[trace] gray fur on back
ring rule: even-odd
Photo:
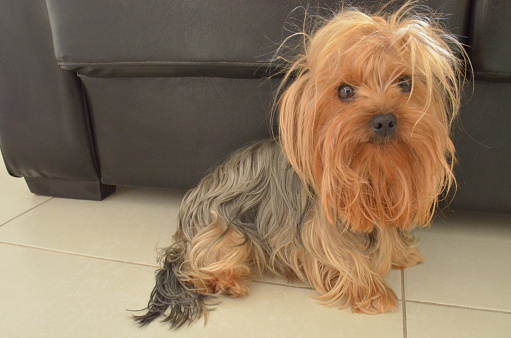
[[[291,238],[299,242],[299,229],[303,223],[311,207],[309,194],[304,191],[304,186],[282,151],[278,140],[268,139],[253,144],[237,151],[211,173],[202,179],[198,186],[187,193],[182,203],[179,216],[178,231],[174,237],[176,241],[190,241],[202,229],[213,221],[213,212],[229,227],[233,227],[258,247],[259,250],[265,253],[267,263],[264,268],[280,273],[287,269],[270,254],[285,248],[272,247],[277,243],[293,242]],[[283,236],[287,237],[286,241],[278,241]]]

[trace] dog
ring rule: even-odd
[[[311,285],[318,293],[317,299],[325,305],[350,306],[355,313],[377,314],[394,311],[397,305],[396,295],[384,280],[391,268],[404,269],[423,262],[411,231],[416,226],[429,226],[440,196],[455,184],[453,173],[455,149],[450,137],[451,127],[459,109],[465,62],[463,47],[431,14],[418,14],[415,5],[408,4],[389,14],[368,14],[360,10],[342,10],[307,37],[303,51],[288,68],[283,78],[285,85],[278,102],[279,136],[252,144],[236,152],[185,195],[180,209],[174,243],[165,250],[146,313],[133,318],[143,327],[162,315],[174,330],[200,318],[210,310],[211,300],[222,294],[237,297],[248,295],[250,279],[266,271]]]

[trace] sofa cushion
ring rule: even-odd
[[[271,93],[278,84],[277,80],[241,79],[206,77],[184,77],[96,78],[81,75],[88,98],[101,168],[102,182],[106,184],[150,187],[189,188],[195,185],[208,170],[221,162],[229,153],[255,140],[267,138],[269,133],[267,113],[272,104]]]
[[[214,1],[194,0],[153,0],[149,1],[131,0],[47,0],[53,35],[56,59],[62,68],[76,71],[80,74],[97,77],[148,76],[212,76],[246,78],[256,78],[268,71],[273,54],[283,39],[293,33],[300,31],[303,21],[304,7],[309,7],[311,11],[326,15],[340,6],[340,0],[269,0],[247,1],[218,0]],[[458,35],[465,35],[466,20],[469,0],[455,1],[427,1],[430,6],[442,12],[449,13],[449,28]],[[379,1],[353,1],[354,5],[373,6]]]
[[[511,82],[511,45],[509,42],[509,35],[511,31],[511,1],[495,0],[480,0],[475,3],[473,14],[473,23],[471,32],[470,51],[472,61],[475,73],[476,79]]]
[[[222,0],[218,1],[150,1],[128,0],[123,1],[99,0],[70,1],[65,0],[48,0],[48,4],[54,37],[56,58],[61,67],[92,76],[151,76],[155,75],[176,76],[196,75],[201,76],[214,76],[220,74],[226,77],[260,77],[259,72],[267,66],[284,33],[282,28],[286,18],[299,2],[276,0],[241,1]]]

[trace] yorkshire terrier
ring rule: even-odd
[[[178,219],[178,229],[173,238],[175,243],[166,249],[145,314],[134,317],[142,327],[162,315],[172,328],[178,328],[205,315],[211,305],[207,300],[221,294],[237,297],[248,295],[248,280],[267,271],[312,285],[323,304],[350,307],[356,313],[377,314],[396,310],[397,297],[384,279],[391,268],[405,269],[423,261],[410,230],[417,226],[429,226],[439,198],[454,183],[453,170],[455,151],[450,135],[450,128],[459,108],[464,65],[463,46],[431,16],[417,14],[414,6],[406,5],[394,13],[369,15],[357,10],[343,10],[307,37],[303,51],[286,71],[283,81],[288,84],[279,100],[279,138],[258,142],[236,152],[184,196]]]

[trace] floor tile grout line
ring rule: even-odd
[[[17,243],[8,242],[0,240],[0,244],[4,244],[14,246],[50,252],[87,258],[95,259],[100,260],[114,262],[129,264],[148,267],[157,268],[161,268],[158,266],[144,263],[134,262],[119,259],[109,258],[98,256],[93,255],[83,254],[72,252],[41,247],[28,245]]]
[[[403,329],[403,338],[407,338],[407,319],[406,302],[405,289],[405,285],[404,270],[401,270],[401,289],[402,309]]]
[[[0,228],[5,225],[28,213],[42,205],[45,204],[54,199],[55,198],[51,197],[46,200],[36,205],[16,216],[1,224],[0,223]]]
[[[304,285],[305,286],[287,284],[283,283],[275,282],[271,281],[267,281],[255,279],[251,281],[253,282],[263,284],[273,285],[287,287],[295,288],[299,289],[314,290],[314,288],[313,287]]]
[[[411,303],[430,305],[446,307],[455,308],[459,309],[472,310],[488,312],[496,313],[511,314],[511,311],[505,310],[499,310],[483,308],[473,307],[468,306],[456,305],[441,303],[423,301],[411,300],[406,300],[406,302]]]
[[[308,286],[304,285],[305,286],[286,284],[287,283],[282,283],[270,281],[266,281],[257,279],[254,279],[250,281],[252,282],[264,284],[274,285],[288,287],[300,289],[303,289],[315,291],[315,290],[312,286]],[[402,301],[401,297],[398,297],[398,301]]]
[[[142,266],[156,268],[160,268],[159,266],[155,265],[148,264],[128,261],[124,260],[109,258],[99,256],[83,254],[61,250],[52,249],[41,247],[9,242],[1,241],[0,239],[0,244],[15,246],[37,250],[69,255],[100,260],[122,263]],[[291,285],[289,284],[254,279],[252,282],[263,284],[267,284],[272,285],[302,289],[314,290],[312,287],[306,286]]]
[[[8,242],[0,240],[0,244],[15,246],[37,250],[75,256],[100,260],[120,263],[129,264],[159,269],[161,267],[157,265],[128,261],[124,260],[104,257],[93,255],[84,254],[73,252],[61,250],[47,248],[29,245],[18,243]],[[304,286],[286,284],[277,282],[254,279],[252,282],[263,284],[272,285],[295,288],[298,289],[314,290],[313,287],[304,285]],[[401,291],[402,297],[398,300],[402,301],[403,311],[405,313],[406,306],[404,301],[404,294],[403,281],[401,286],[402,292]],[[421,303],[436,305],[441,305],[443,304],[438,304],[422,302],[416,302]],[[404,314],[404,321],[406,317]],[[406,335],[403,337],[406,338]]]
[[[22,247],[37,250],[70,255],[81,257],[94,259],[115,262],[136,265],[155,268],[160,268],[160,266],[156,265],[134,262],[118,259],[108,258],[99,256],[83,254],[72,252],[41,247],[9,242],[1,241],[0,239],[0,244]],[[304,285],[304,286],[286,284],[277,282],[254,279],[252,282],[263,284],[295,288],[299,289],[314,290],[314,287]]]
[[[157,270],[161,266],[156,265],[134,262],[118,259],[108,258],[99,256],[83,254],[61,250],[59,250],[41,247],[3,241],[0,240],[0,244],[15,246],[37,250],[75,256],[94,259],[106,261],[122,263],[135,265],[156,268]],[[263,284],[295,288],[299,289],[314,290],[314,288],[305,285],[303,286],[286,284],[277,282],[254,279],[252,282]]]
[[[47,248],[16,243],[1,241],[0,239],[0,244],[4,244],[13,246],[17,246],[25,248],[50,252],[75,256],[100,260],[131,264],[149,267],[156,268],[161,268],[157,265],[147,264],[144,263],[132,262],[125,260],[104,257],[92,255],[78,253],[61,250]],[[273,285],[289,287],[314,290],[312,287],[304,286],[292,285],[283,283],[268,281],[254,279],[252,282],[264,284],[269,284]]]

